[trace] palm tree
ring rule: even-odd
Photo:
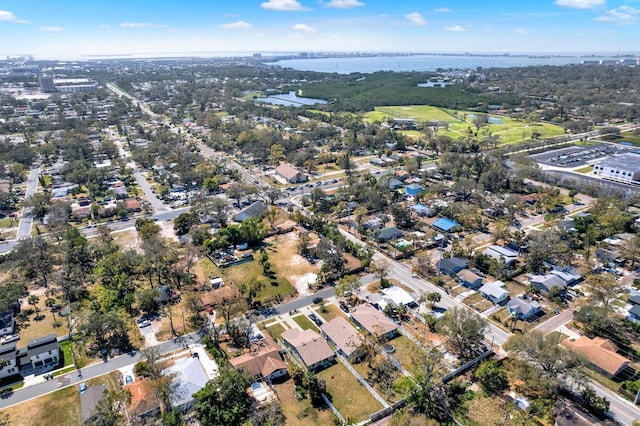
[[[53,318],[54,321],[56,321],[55,313],[51,308],[56,304],[56,300],[53,298],[49,297],[44,302],[46,307],[50,308]]]
[[[38,316],[39,310],[38,305],[40,298],[36,295],[30,295],[27,301],[28,301],[28,304],[33,306],[36,313],[36,317]]]

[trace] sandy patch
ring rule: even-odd
[[[315,283],[317,278],[317,274],[313,273],[307,273],[299,277],[295,276],[290,279],[294,280],[296,289],[300,295],[307,295],[312,293],[309,287]]]

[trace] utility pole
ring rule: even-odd
[[[444,246],[444,236],[445,235],[441,234],[443,238],[441,240],[439,251],[439,258],[437,266],[437,278],[436,283],[439,287],[440,285],[441,263],[443,250]]]

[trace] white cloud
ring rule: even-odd
[[[513,29],[513,32],[520,35],[524,35],[527,34],[527,31],[521,28],[517,28]]]
[[[446,26],[445,29],[446,31],[453,32],[464,32],[468,30],[468,28],[460,26],[461,25],[455,25],[451,26]]]
[[[297,0],[269,0],[269,1],[261,3],[261,7],[268,10],[277,11],[303,11],[308,10],[301,5]]]
[[[22,19],[20,19],[11,12],[10,11],[0,10],[0,22],[9,22],[25,24],[23,23],[28,23],[30,22]]]
[[[301,33],[309,34],[317,32],[316,31],[316,29],[312,27],[305,24],[300,24],[298,23],[292,26],[293,30],[298,32]]]
[[[582,9],[591,9],[606,5],[606,0],[556,0],[555,4],[559,6],[571,8]]]
[[[604,15],[595,18],[595,21],[612,23],[616,25],[632,25],[636,23],[640,14],[640,10],[626,5],[621,5],[620,7],[616,8],[606,11]]]
[[[427,25],[425,20],[421,14],[417,12],[414,12],[409,14],[405,15],[406,20],[407,20],[409,25],[418,26],[423,26]]]
[[[349,9],[357,7],[365,6],[365,3],[361,2],[357,0],[332,0],[324,5],[327,7],[339,9]]]
[[[442,8],[438,8],[434,9],[435,12],[442,13],[448,13],[452,11],[451,9],[444,7],[440,7]]]
[[[164,28],[167,26],[165,25],[157,24],[149,22],[124,22],[120,24],[120,26],[126,28]]]
[[[41,26],[37,29],[40,31],[45,32],[49,32],[53,33],[58,32],[62,32],[64,29],[62,27],[52,26]]]
[[[101,26],[100,24],[98,28],[102,30],[107,30],[111,29],[111,26],[107,24],[102,24]]]
[[[238,22],[227,23],[222,25],[222,28],[226,30],[247,29],[251,29],[253,25],[249,23],[244,21],[236,21]]]

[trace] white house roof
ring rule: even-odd
[[[170,387],[171,393],[170,399],[173,406],[178,407],[190,403],[193,399],[192,395],[204,387],[209,379],[203,367],[198,358],[183,358],[175,361],[175,365],[171,366],[162,372],[166,375],[173,374],[174,376]]]
[[[504,283],[500,281],[495,282],[491,282],[486,284],[482,286],[479,290],[482,294],[496,298],[502,298],[506,293],[508,296],[509,292],[503,288]]]
[[[397,305],[395,306],[406,305],[410,305],[416,303],[415,299],[407,292],[403,289],[396,286],[394,286],[387,288],[383,289],[380,291]]]
[[[498,245],[492,245],[483,251],[483,254],[488,255],[499,260],[501,256],[506,260],[514,259],[517,258],[518,254],[517,252],[508,248]]]

